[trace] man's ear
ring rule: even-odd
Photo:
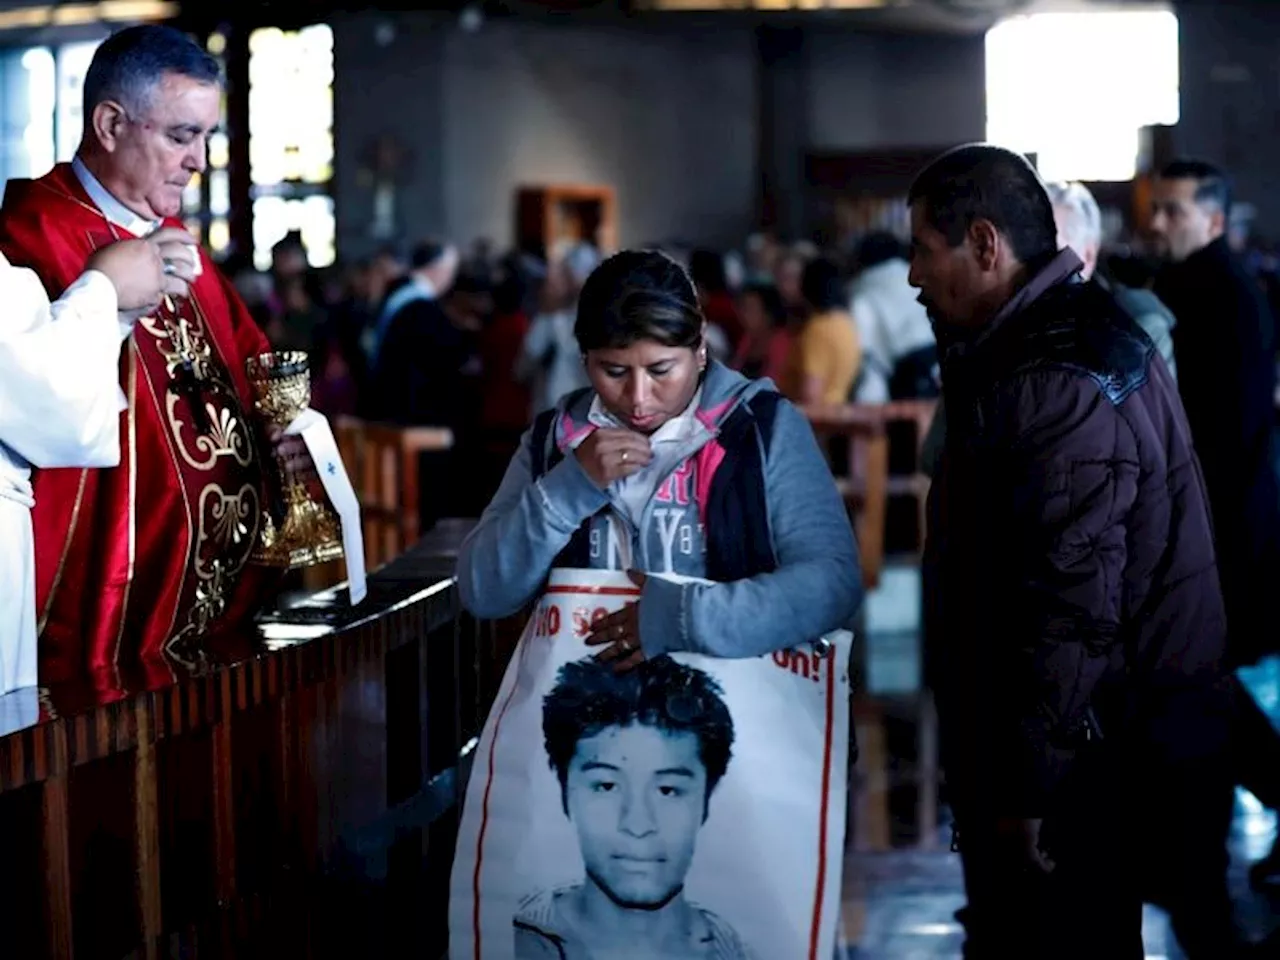
[[[994,270],[998,261],[1000,246],[1003,241],[997,229],[989,220],[981,219],[975,219],[968,229],[968,238],[976,260],[980,268],[985,272]]]
[[[126,113],[121,105],[113,101],[104,101],[97,104],[93,109],[90,121],[91,129],[102,148],[109,153],[114,152],[118,146],[128,120]]]
[[[1224,209],[1215,205],[1209,208],[1209,219],[1212,235],[1215,239],[1222,236],[1227,232],[1228,226],[1228,219]]]

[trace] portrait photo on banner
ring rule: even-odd
[[[583,641],[591,620],[625,603],[627,587],[610,588],[615,573],[574,571],[573,583],[557,583],[556,573],[521,640],[481,738],[466,798],[455,861],[450,913],[451,958],[481,960],[716,958],[722,960],[829,957],[834,947],[844,823],[847,750],[848,643],[837,642],[821,657],[810,646],[751,660],[725,660],[685,654],[658,657],[622,674],[591,656]]]

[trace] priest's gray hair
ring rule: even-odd
[[[154,91],[166,74],[178,74],[203,83],[218,84],[222,81],[219,62],[187,35],[170,27],[148,24],[125,28],[112,35],[99,46],[86,73],[83,88],[83,113],[87,127],[95,107],[102,102],[111,101],[118,103],[135,118],[141,118],[151,109]]]
[[[1045,185],[1055,209],[1061,209],[1065,214],[1061,229],[1066,245],[1080,253],[1090,247],[1100,247],[1103,239],[1102,215],[1097,201],[1087,187],[1078,182],[1065,183],[1051,183]]]

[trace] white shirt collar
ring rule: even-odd
[[[651,447],[656,444],[687,440],[702,425],[695,415],[700,405],[702,390],[700,386],[685,410],[662,425],[649,437]],[[597,427],[614,428],[626,426],[607,412],[598,394],[593,399],[588,414],[588,420]]]
[[[153,221],[140,216],[129,209],[112,195],[91,172],[77,155],[72,161],[72,168],[83,188],[100,211],[109,221],[139,237],[145,237],[159,227],[162,221],[158,220]]]

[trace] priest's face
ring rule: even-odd
[[[193,175],[205,170],[208,135],[217,127],[220,117],[221,92],[218,86],[173,73],[166,73],[152,89],[149,102],[138,117],[127,111],[119,133],[109,148],[109,182],[104,184],[119,200],[136,213],[149,219],[177,216],[180,212],[183,192]]]

